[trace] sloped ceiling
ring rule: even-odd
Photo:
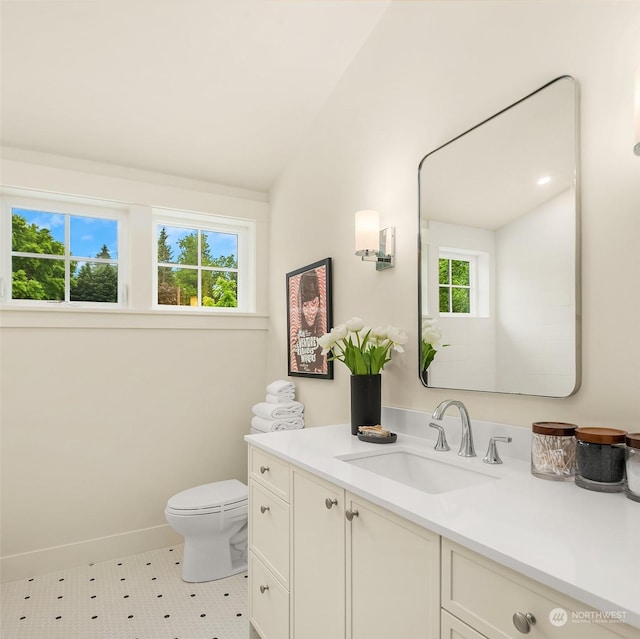
[[[1,142],[3,146],[74,157],[252,189],[267,191],[292,155],[303,136],[390,3],[386,1],[339,0],[1,0]]]

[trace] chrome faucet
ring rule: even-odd
[[[449,406],[453,406],[457,407],[460,413],[462,425],[462,435],[460,448],[457,454],[464,457],[472,457],[476,456],[473,440],[470,418],[466,407],[460,400],[445,400],[438,405],[432,414],[432,418],[436,420],[441,420],[446,410]]]

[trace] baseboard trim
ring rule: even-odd
[[[0,559],[0,581],[5,582],[18,580],[51,572],[75,567],[80,565],[113,559],[173,545],[184,541],[182,537],[166,525],[137,530],[99,538],[7,556]]]

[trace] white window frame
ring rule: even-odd
[[[157,310],[180,313],[255,313],[256,287],[255,283],[256,225],[254,220],[227,217],[213,214],[154,208],[152,216],[153,258],[153,308]],[[238,307],[179,306],[158,304],[158,266],[164,265],[158,263],[157,242],[159,229],[164,226],[169,226],[201,231],[216,232],[236,235],[238,239],[237,294]],[[191,268],[201,271],[200,266]],[[174,268],[177,264],[171,264]]]
[[[114,203],[103,204],[91,199],[69,196],[59,196],[48,194],[41,196],[14,194],[11,189],[4,189],[1,195],[2,203],[0,230],[0,241],[2,245],[0,268],[0,299],[6,308],[48,308],[121,309],[128,308],[127,296],[129,283],[127,213],[125,207],[118,208]],[[12,299],[12,258],[14,254],[12,247],[12,212],[14,208],[36,210],[63,215],[67,218],[65,222],[65,255],[46,259],[57,259],[65,262],[65,300],[44,300]],[[111,260],[103,260],[89,256],[74,256],[70,255],[69,216],[86,217],[115,220],[117,224],[118,257]],[[75,260],[116,264],[118,272],[118,302],[91,302],[70,300],[70,262]]]

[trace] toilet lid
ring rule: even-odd
[[[181,492],[170,498],[167,505],[171,510],[199,510],[229,505],[238,505],[238,502],[246,502],[248,498],[248,489],[246,485],[236,479],[221,481],[194,487]]]

